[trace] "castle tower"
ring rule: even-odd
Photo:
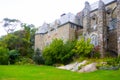
[[[90,7],[89,2],[85,2],[84,14],[83,23],[84,21],[83,26],[83,34],[85,38],[87,38],[89,33],[88,30],[90,27]]]
[[[98,35],[99,37],[98,38],[99,42],[98,42],[100,50],[101,56],[102,57],[104,57],[106,48],[107,48],[107,36],[106,38],[107,34],[107,29],[106,24],[105,20],[106,21],[105,13],[106,15],[105,10],[105,5],[103,1],[101,0],[99,1],[98,12]]]
[[[118,54],[120,57],[120,0],[117,0],[117,38],[118,50]]]

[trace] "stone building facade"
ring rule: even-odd
[[[80,33],[82,34],[82,27],[79,23],[79,18],[78,20],[77,16],[73,15],[72,13],[67,13],[69,14],[65,14],[61,15],[61,18],[56,20],[52,23],[49,24],[45,23],[42,25],[36,33],[35,38],[35,49],[39,48],[39,49],[43,50],[45,46],[49,45],[52,41],[53,39],[57,38],[61,39],[65,42],[68,40],[73,40],[77,38]]]
[[[120,55],[120,0],[100,0],[92,4],[89,4],[89,2],[85,2],[85,5],[84,9],[74,16],[73,15],[69,15],[67,20],[65,22],[65,18],[63,18],[63,23],[62,23],[61,19],[55,21],[55,23],[54,28],[51,29],[51,27],[48,29],[47,27],[46,31],[42,30],[38,30],[35,37],[35,49],[37,48],[42,49],[52,41],[52,39],[56,38],[60,38],[64,40],[64,41],[68,40],[72,40],[79,37],[81,33],[86,38],[84,39],[91,38],[91,43],[94,44],[95,47],[99,47],[100,52],[102,57],[104,56],[106,52],[111,52],[117,55]],[[50,24],[43,24],[48,26]],[[46,26],[45,26],[41,28],[44,28],[45,30]],[[67,15],[65,15],[61,17],[65,17]]]

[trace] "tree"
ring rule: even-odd
[[[32,24],[28,25],[30,24],[23,23],[22,26],[24,28],[23,32],[24,30],[24,37],[22,38],[24,45],[23,44],[24,48],[21,49],[25,52],[23,52],[25,56],[26,55],[27,55],[31,57],[32,56],[31,52],[32,54],[34,52],[33,48],[34,42],[34,38],[35,32],[36,30],[34,25]]]
[[[80,56],[89,57],[91,52],[92,51],[94,46],[91,44],[90,43],[90,39],[85,40],[83,36],[80,40],[78,40],[75,47],[72,51],[78,56]]]
[[[15,19],[4,18],[2,22],[3,22],[3,26],[6,32],[9,33],[14,32],[15,28],[16,30],[17,25],[21,24],[21,22],[19,20]]]
[[[19,30],[12,33],[10,33],[0,38],[0,46],[3,46],[9,49],[10,50],[14,50],[14,49],[18,51],[19,51],[20,55],[23,56],[31,57],[31,59],[34,52],[33,48],[34,44],[34,37],[36,29],[33,25],[23,24],[22,23],[23,30]]]
[[[8,55],[9,51],[7,48],[1,47],[0,48],[0,64],[5,65],[7,65],[9,60],[9,53]]]

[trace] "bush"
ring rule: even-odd
[[[45,64],[50,65],[58,63],[59,64],[65,64],[69,62],[70,62],[70,59],[71,61],[74,54],[72,51],[72,50],[74,47],[76,42],[74,41],[68,41],[65,43],[64,44],[63,40],[59,39],[54,39],[53,41],[49,46],[45,47],[45,49],[43,51],[43,55],[45,62]]]
[[[116,66],[120,65],[120,57],[116,57],[118,58],[111,58],[106,60],[107,64],[109,65]]]
[[[92,54],[91,52],[91,57],[94,58],[100,58],[100,51],[99,46],[95,46],[93,49]]]
[[[41,51],[37,48],[33,57],[34,62],[37,64],[44,64],[44,60],[42,56]]]
[[[76,45],[76,41],[70,41],[68,40],[67,42],[63,44],[62,50],[60,55],[61,55],[60,59],[63,64],[66,64],[70,62],[71,61],[72,61],[74,54],[72,51],[72,50],[75,46]]]
[[[17,65],[30,65],[34,64],[34,61],[33,60],[29,58],[21,57],[20,60],[15,63]]]
[[[104,62],[97,64],[97,68],[101,70],[118,70],[120,67],[120,58],[118,57],[116,58],[105,58]]]
[[[17,50],[10,50],[9,53],[9,60],[10,64],[14,64],[15,62],[19,60],[19,54]]]
[[[63,47],[63,41],[60,39],[54,39],[50,45],[46,47],[43,51],[43,56],[45,60],[45,64],[50,65],[54,64],[55,63],[60,63],[61,62],[60,58],[63,56],[61,54],[63,50],[62,51]]]
[[[8,55],[9,50],[6,48],[0,47],[0,64],[3,65],[7,65],[9,60],[9,53]]]
[[[83,36],[81,39],[77,41],[75,48],[72,50],[76,55],[77,56],[90,57],[90,54],[93,49],[93,45],[91,44],[90,43],[90,39],[85,40]]]

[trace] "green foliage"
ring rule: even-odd
[[[49,46],[45,47],[45,49],[43,51],[43,55],[45,62],[45,64],[49,65],[57,63],[62,63],[66,64],[67,63],[71,60],[72,60],[73,54],[72,50],[75,45],[75,41],[68,41],[65,43],[64,44],[63,40],[59,39],[54,39],[53,41]]]
[[[33,26],[35,25],[21,24],[23,28],[23,30],[19,30],[12,33],[10,33],[6,35],[1,37],[0,40],[0,46],[1,46],[10,50],[9,55],[10,64],[12,64],[17,63],[15,62],[20,60],[18,60],[20,55],[22,57],[32,58],[34,51],[33,47],[34,45],[34,40],[35,32],[37,29]],[[6,18],[5,21],[6,21],[4,25],[5,28],[5,26],[8,27],[13,26],[14,24],[12,25],[11,22],[19,23],[19,21],[13,19],[12,21],[10,18],[10,20]]]
[[[0,48],[0,64],[5,65],[7,65],[9,60],[9,53],[8,55],[9,50],[7,48],[1,47]]]
[[[24,29],[23,30],[15,31],[14,33],[10,33],[0,38],[0,46],[2,46],[9,49],[10,50],[16,50],[20,53],[20,57],[21,56],[27,57],[25,56],[32,58],[34,52],[33,48],[34,44],[34,37],[36,29],[35,29],[33,25],[22,24],[22,26]]]
[[[106,60],[107,64],[110,65],[111,65],[115,66],[120,65],[120,57],[116,57],[118,58],[111,58]]]
[[[91,56],[93,58],[100,58],[100,51],[99,46],[95,46],[93,49]]]
[[[90,44],[90,39],[85,40],[83,36],[80,40],[78,40],[75,47],[72,51],[78,56],[89,57],[92,50],[93,50],[93,46],[94,45]]]
[[[10,50],[9,53],[9,60],[10,64],[13,64],[19,60],[19,54],[17,50]]]
[[[110,58],[112,57],[108,58],[104,58],[103,60],[99,61],[98,65],[97,63],[97,68],[101,70],[118,70],[120,67],[120,57],[114,58]]]
[[[54,39],[52,43],[43,50],[43,56],[45,60],[45,64],[50,65],[56,63],[60,61],[61,55],[60,55],[62,51],[63,45],[63,41],[60,39]]]
[[[42,56],[41,51],[37,48],[33,57],[34,62],[37,64],[43,64],[44,62],[44,60]]]
[[[72,50],[75,46],[76,45],[76,41],[69,41],[69,40],[65,43],[64,43],[61,55],[62,55],[61,58],[62,63],[64,63],[65,64],[70,62],[70,60],[71,62],[74,55],[74,51],[73,53]]]
[[[30,58],[21,57],[20,60],[15,63],[17,65],[33,65],[34,63],[34,61]]]

